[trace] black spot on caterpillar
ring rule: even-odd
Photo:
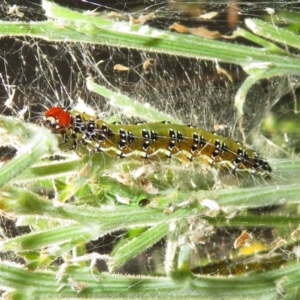
[[[129,125],[109,124],[102,120],[93,117],[87,114],[76,111],[67,111],[59,107],[54,107],[46,111],[44,121],[45,126],[51,129],[54,133],[63,135],[65,141],[72,139],[74,144],[70,149],[75,149],[80,146],[84,145],[93,151],[102,152],[106,152],[110,155],[122,158],[134,156],[146,159],[155,158],[176,158],[183,162],[195,161],[235,171],[245,171],[253,175],[257,175],[265,177],[269,177],[272,170],[268,162],[262,158],[253,150],[244,146],[240,143],[228,138],[203,130],[195,128],[191,126],[171,124],[163,122]]]

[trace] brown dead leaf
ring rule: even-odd
[[[299,227],[291,233],[291,239],[294,240],[299,238],[300,234],[300,228]]]
[[[216,31],[211,31],[203,27],[191,28],[189,28],[183,25],[181,25],[177,23],[173,23],[169,28],[169,29],[174,30],[179,33],[189,33],[198,36],[210,39],[215,39],[223,36],[220,32]]]
[[[128,71],[131,69],[128,67],[120,64],[116,64],[114,67],[114,70],[119,71]]]
[[[232,76],[223,68],[221,68],[217,63],[216,68],[216,70],[219,75],[223,75],[231,82],[233,82]]]
[[[143,70],[147,72],[150,68],[154,65],[155,61],[154,59],[148,58],[143,64]]]
[[[208,20],[212,19],[218,15],[218,13],[216,12],[210,12],[199,16],[199,18],[204,20]]]
[[[182,15],[190,17],[198,17],[202,12],[203,14],[203,5],[201,2],[203,1],[197,1],[201,3],[197,3],[185,1],[165,1],[166,5],[166,11],[169,11],[173,13],[176,13],[176,15]]]
[[[141,23],[140,22],[139,19],[137,19],[131,16],[129,16],[129,18],[130,26],[136,25]]]
[[[250,233],[246,230],[245,229],[235,241],[234,244],[234,248],[237,249],[249,244],[253,238],[252,237]]]
[[[121,14],[120,14],[112,11],[108,13],[105,15],[109,18],[112,18],[120,20],[125,18],[125,16]]]
[[[154,18],[155,14],[153,12],[151,13],[150,13],[146,15],[142,15],[137,18],[137,19],[131,16],[129,16],[130,26],[139,24],[141,25],[150,20],[153,18]]]
[[[189,28],[189,32],[194,35],[207,38],[210,39],[215,39],[223,36],[222,35],[220,32],[216,31],[211,31],[203,27],[199,27],[197,28]]]
[[[174,23],[171,25],[169,27],[170,30],[174,30],[179,33],[189,33],[189,28],[188,28],[185,26],[179,24],[175,22],[176,23]]]
[[[142,24],[145,22],[150,20],[154,18],[155,16],[156,15],[152,12],[153,13],[148,13],[150,14],[140,16],[139,19],[142,23],[143,22]]]
[[[150,181],[146,179],[142,179],[140,182],[140,184],[144,191],[145,191],[150,194],[154,195],[158,193],[159,191],[158,189],[153,186],[153,185]]]

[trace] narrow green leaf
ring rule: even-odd
[[[173,123],[182,124],[182,122],[175,118],[152,107],[146,103],[140,103],[136,100],[132,99],[124,94],[118,93],[108,89],[93,82],[91,78],[87,78],[87,86],[90,90],[99,94],[109,99],[110,99],[110,105],[119,108],[125,115],[129,116],[142,116],[145,120],[157,122],[164,121],[172,122]]]
[[[6,141],[6,144],[16,147],[18,150],[17,156],[0,168],[0,187],[4,186],[4,185],[27,169],[27,168],[35,163],[42,156],[53,151],[53,149],[57,147],[57,142],[55,138],[47,129],[39,128],[36,126],[30,124],[26,124],[22,121],[16,119],[3,116],[0,116],[0,134],[2,143]]]
[[[254,33],[265,38],[279,43],[285,45],[299,49],[300,49],[299,35],[296,34],[291,31],[281,28],[277,26],[274,26],[274,24],[267,23],[261,20],[257,19],[246,19],[245,22],[246,26]],[[300,17],[300,13],[299,15],[298,19]]]

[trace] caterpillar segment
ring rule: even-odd
[[[134,157],[138,157],[146,159],[155,158],[175,158],[183,162],[194,161],[235,171],[245,171],[253,175],[257,175],[265,177],[269,177],[272,170],[269,164],[265,159],[260,157],[257,152],[244,146],[240,143],[220,135],[186,125],[179,125],[162,122],[140,124],[109,124],[104,121],[74,110],[67,111],[59,107],[54,107],[46,111],[44,119],[45,126],[50,128],[55,134],[62,134],[65,141],[72,139],[74,144],[70,149],[75,149],[80,146],[85,145],[92,151],[105,152],[112,156],[123,158]]]

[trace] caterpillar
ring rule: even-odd
[[[162,122],[139,124],[130,124],[126,125],[114,124],[109,124],[104,121],[74,110],[68,111],[60,107],[52,107],[44,113],[44,125],[52,130],[53,133],[62,135],[65,142],[72,138],[73,144],[69,150],[73,150],[80,146],[85,145],[92,151],[105,152],[113,156],[124,158],[132,156],[136,156],[145,159],[157,157],[162,158],[170,158],[174,157],[183,162],[194,161],[207,164],[211,166],[224,167],[234,172],[245,171],[253,175],[257,175],[269,178],[272,170],[270,165],[265,159],[260,157],[258,153],[236,141],[217,134],[196,128],[190,125],[179,125]]]

